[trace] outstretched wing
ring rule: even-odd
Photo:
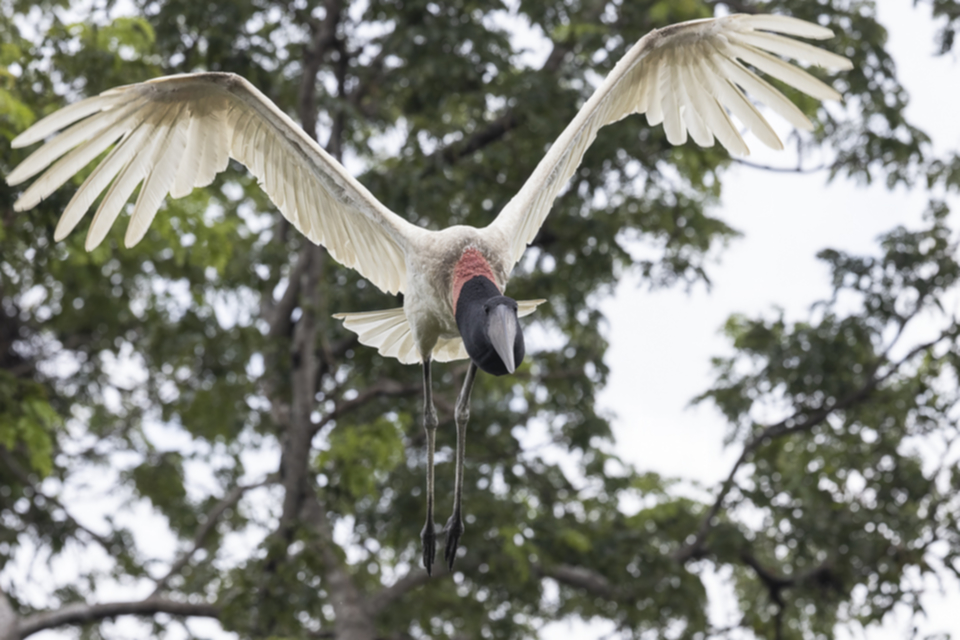
[[[27,146],[62,131],[33,153],[7,177],[7,183],[14,186],[47,169],[15,202],[16,211],[31,209],[112,145],[112,149],[76,192],[61,217],[54,236],[59,241],[72,231],[102,191],[109,186],[89,229],[86,244],[88,251],[101,242],[138,184],[143,183],[126,231],[125,243],[129,248],[142,239],[167,193],[175,198],[185,196],[195,187],[209,185],[232,157],[248,167],[286,218],[311,241],[324,245],[335,259],[358,272],[382,290],[391,293],[402,291],[406,282],[404,251],[408,238],[421,230],[390,211],[274,104],[241,76],[225,73],[203,73],[164,77],[139,84],[115,88],[67,107],[37,122],[11,142],[14,147]]]
[[[815,98],[840,100],[840,95],[817,78],[769,53],[788,56],[826,67],[849,70],[852,66],[848,59],[779,34],[823,40],[833,35],[829,29],[787,16],[759,15],[734,15],[720,18],[691,21],[656,30],[645,36],[626,54],[552,146],[518,194],[505,207],[490,226],[499,229],[510,242],[512,264],[518,262],[528,244],[532,242],[558,194],[579,165],[584,153],[601,127],[635,113],[645,113],[650,125],[663,123],[668,140],[674,145],[686,142],[688,133],[700,146],[712,146],[716,139],[733,154],[746,155],[750,151],[730,118],[731,114],[768,146],[781,150],[783,145],[774,130],[743,92],[747,91],[797,127],[806,130],[813,128],[807,117],[780,92],[740,62],[741,61]]]

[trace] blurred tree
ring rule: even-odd
[[[838,624],[877,621],[898,602],[920,607],[909,573],[960,574],[960,472],[946,464],[930,471],[905,441],[951,442],[956,437],[958,325],[945,316],[942,334],[910,343],[910,323],[935,309],[960,275],[944,203],[932,201],[927,229],[891,231],[872,258],[825,251],[837,292],[804,324],[734,318],[727,325],[736,355],[717,362],[717,383],[704,394],[731,420],[730,439],[743,453],[710,503],[677,496],[667,480],[617,460],[609,426],[593,402],[607,375],[598,301],[626,269],[637,270],[655,287],[705,281],[705,255],[736,232],[711,214],[730,160],[720,148],[669,147],[661,130],[635,116],[602,131],[510,284],[513,296],[549,298],[534,319],[544,337],[518,376],[478,380],[467,460],[467,529],[456,573],[428,579],[419,565],[423,464],[419,372],[361,347],[329,315],[392,306],[382,294],[293,233],[241,166],[232,168],[208,188],[167,204],[144,241],[133,250],[121,249],[117,229],[97,251],[84,253],[81,233],[53,245],[53,228],[71,193],[66,187],[29,214],[14,214],[15,189],[0,187],[0,640],[19,640],[44,630],[62,630],[54,637],[118,638],[103,621],[130,614],[144,621],[140,636],[194,637],[184,620],[208,617],[243,638],[507,638],[535,636],[543,622],[569,617],[610,619],[625,636],[722,637],[735,630],[710,627],[703,567],[730,568],[742,611],[740,626],[761,638],[829,637]],[[957,157],[931,158],[927,137],[904,118],[905,98],[871,1],[768,2],[520,0],[513,19],[501,4],[474,0],[326,2],[135,0],[121,18],[113,1],[0,0],[0,169],[5,174],[25,156],[8,142],[35,119],[87,94],[169,73],[217,69],[242,74],[295,117],[392,209],[423,225],[484,224],[508,201],[602,75],[649,29],[723,10],[783,12],[830,26],[838,34],[828,47],[852,58],[856,69],[835,81],[851,108],[815,111],[814,101],[791,95],[818,122],[815,132],[797,138],[797,148],[822,150],[832,174],[945,191],[958,188]],[[461,363],[439,369],[441,425],[452,427],[452,403],[465,369]],[[527,21],[549,42],[542,63],[511,38],[509,20]],[[952,48],[957,2],[936,0],[944,52]],[[452,491],[450,464],[438,466],[438,498]],[[449,461],[454,430],[440,428],[440,462]],[[522,446],[526,431],[543,432],[551,450]],[[644,260],[631,260],[627,241],[649,247]],[[773,405],[784,419],[763,422]]]

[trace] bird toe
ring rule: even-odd
[[[436,555],[436,532],[433,522],[428,522],[421,532],[421,537],[423,553],[423,565],[429,575],[432,575],[432,570]]]
[[[464,527],[462,519],[454,514],[448,521],[444,527],[444,531],[446,535],[444,558],[448,568],[452,571],[458,548],[460,539],[464,531]]]

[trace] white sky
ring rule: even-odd
[[[828,185],[825,174],[777,174],[738,166],[726,176],[719,217],[745,234],[721,254],[720,263],[709,269],[713,290],[697,287],[689,294],[677,288],[652,292],[638,286],[637,278],[626,279],[618,286],[615,298],[603,307],[610,321],[608,361],[611,371],[610,382],[599,398],[602,406],[613,411],[618,453],[644,470],[699,480],[712,487],[727,475],[740,450],[738,446],[723,447],[726,423],[710,405],[688,408],[688,401],[711,386],[710,356],[730,354],[729,342],[718,332],[730,314],[771,317],[782,307],[788,320],[806,319],[810,304],[831,294],[827,268],[814,255],[826,246],[854,252],[877,253],[875,237],[899,224],[917,226],[927,203],[926,192],[887,191],[881,184],[864,189],[840,178]],[[914,10],[911,2],[879,0],[880,20],[890,31],[890,48],[898,67],[898,75],[911,96],[908,119],[932,136],[939,152],[959,148],[960,124],[956,111],[960,88],[960,70],[955,57],[934,58],[934,28],[926,3]],[[953,583],[945,596],[926,595],[931,616],[919,625],[921,632],[960,632],[960,591]],[[887,620],[881,629],[868,629],[864,637],[875,640],[909,637],[906,615]],[[782,166],[790,160],[751,143],[752,161]],[[558,631],[578,630],[577,638],[601,637],[610,627],[593,625],[583,629],[560,623]],[[715,621],[728,623],[732,599],[712,609]],[[958,227],[960,200],[953,198],[953,228]],[[710,594],[720,599],[733,596],[714,589]]]
[[[813,256],[826,246],[860,252],[875,252],[874,237],[900,223],[916,224],[926,204],[926,193],[887,192],[881,185],[862,189],[841,180],[827,186],[824,175],[775,174],[739,167],[727,174],[722,205],[715,213],[745,234],[721,254],[720,261],[708,269],[714,285],[710,292],[699,286],[689,293],[676,289],[649,292],[630,277],[619,285],[615,298],[603,305],[609,319],[610,349],[606,358],[612,372],[608,386],[600,396],[601,407],[613,412],[618,453],[641,469],[699,481],[711,487],[727,474],[740,449],[722,447],[726,424],[712,407],[686,408],[690,399],[711,385],[709,357],[730,352],[718,330],[731,313],[771,316],[775,305],[784,309],[789,319],[803,319],[811,303],[830,294],[826,268]],[[925,4],[915,10],[906,1],[880,0],[882,22],[891,29],[891,48],[900,70],[900,77],[912,96],[909,118],[937,140],[940,151],[959,146],[960,121],[955,117],[958,69],[954,58],[933,59],[933,29]],[[956,608],[960,592],[953,584],[947,594],[925,597],[932,615],[920,625],[922,632],[960,632],[960,624],[948,610],[948,602]],[[601,638],[612,630],[609,624],[557,622],[543,633],[548,640]],[[730,592],[716,576],[708,575],[714,622],[731,623],[735,605]],[[864,637],[874,640],[906,637],[908,618],[901,616],[888,619],[881,629],[868,629]],[[762,153],[762,147],[754,141],[754,161],[783,165],[786,154]],[[144,627],[127,618],[113,626],[131,637]],[[37,640],[61,640],[74,634],[61,631],[36,634]],[[194,632],[210,634],[216,623],[197,621],[189,623]],[[143,507],[129,517],[149,522],[157,517]],[[120,588],[101,597],[139,597]],[[103,562],[103,558],[89,557],[82,564]],[[172,540],[162,539],[160,546],[172,546]]]

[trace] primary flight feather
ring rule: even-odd
[[[663,124],[669,142],[682,145],[690,136],[698,145],[711,146],[717,141],[736,156],[750,153],[733,118],[770,148],[782,149],[782,143],[751,97],[802,130],[813,126],[801,110],[757,73],[764,73],[817,99],[841,99],[836,90],[777,55],[835,69],[851,69],[849,60],[793,38],[823,39],[833,35],[829,29],[783,15],[734,15],[682,23],[651,32],[632,47],[557,139],[519,192],[486,228],[458,226],[432,232],[413,225],[385,207],[293,121],[245,79],[230,73],[205,73],[171,76],[110,90],[69,106],[39,121],[12,141],[14,147],[25,147],[53,136],[6,177],[13,186],[43,172],[20,196],[14,206],[19,212],[35,206],[109,148],[109,152],[80,186],[62,214],[54,236],[58,241],[71,232],[105,190],[87,234],[87,250],[100,244],[137,186],[141,187],[126,230],[125,243],[129,248],[143,238],[166,195],[182,197],[196,187],[208,185],[232,158],[246,165],[284,216],[311,241],[323,245],[336,260],[357,271],[386,293],[405,292],[403,309],[336,315],[366,344],[405,363],[422,363],[424,379],[424,425],[428,439],[427,518],[422,533],[424,566],[431,572],[435,559],[436,531],[433,519],[433,462],[437,416],[432,402],[431,361],[472,360],[456,406],[457,454],[454,512],[446,525],[445,561],[452,568],[462,530],[462,499],[464,440],[472,385],[478,368],[496,375],[512,373],[524,358],[523,335],[517,318],[532,313],[541,300],[519,302],[502,295],[511,271],[535,237],[558,194],[570,178],[600,128],[634,113],[645,113],[650,125]]]

